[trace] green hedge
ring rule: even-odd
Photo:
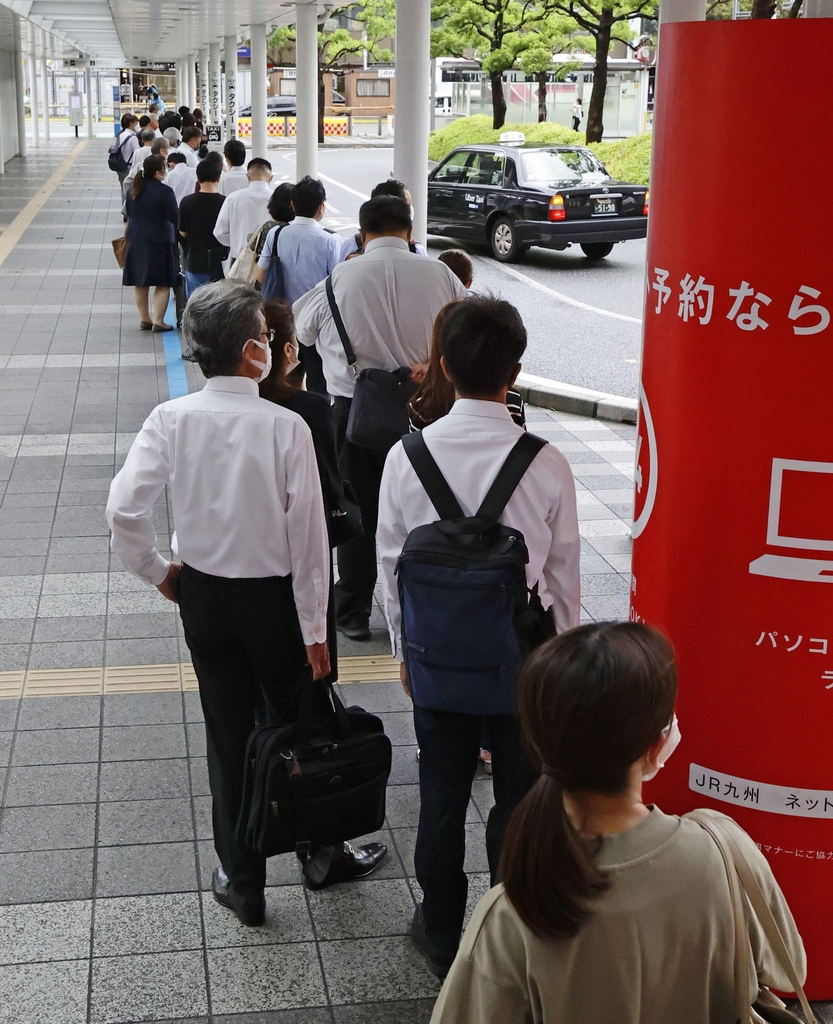
[[[513,124],[509,123],[497,131],[492,128],[492,118],[486,115],[475,115],[470,117],[457,119],[446,127],[432,133],[429,143],[429,157],[438,162],[449,152],[458,146],[482,143],[498,142],[501,133],[511,131],[523,131],[529,142],[577,145],[585,145],[584,134],[550,122]],[[616,141],[590,145],[604,163],[612,176],[624,180],[647,184],[649,180],[651,151],[651,132]]]

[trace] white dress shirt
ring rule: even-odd
[[[285,226],[278,237],[279,226],[272,229],[267,236],[258,264],[261,269],[268,269],[272,259],[275,238],[278,238],[278,255],[283,273],[286,301],[292,304],[326,278],[340,262],[341,238],[326,231],[315,218],[296,216],[294,220]]]
[[[132,158],[137,149],[141,147],[141,141],[136,131],[132,129],[123,129],[118,138],[121,152],[124,160],[129,164],[132,162]]]
[[[357,359],[356,372],[368,368],[395,369],[429,361],[433,326],[438,313],[448,303],[465,298],[469,292],[445,264],[410,253],[406,240],[396,237],[381,237],[369,242],[362,257],[338,265],[332,275],[334,295]],[[330,395],[351,398],[356,377],[350,368],[331,314],[323,282],[296,302],[293,309],[299,343],[318,347]]]
[[[159,552],[152,520],[153,504],[164,486],[168,485],[177,532],[172,547],[183,562],[201,572],[227,578],[259,578],[291,575],[296,605],[305,645],[325,641],[330,555],[321,489],[311,434],[301,417],[259,397],[257,384],[247,377],[215,377],[208,380],[203,390],[162,404],[152,411],[134,442],[123,467],[111,484],[106,516],[112,533],[112,548],[128,571],[156,586],[165,579],[170,564]]]
[[[232,167],[228,170],[224,170],[221,176],[219,192],[227,197],[233,192],[247,188],[249,182],[245,166]]]
[[[268,205],[273,189],[271,184],[263,181],[251,181],[246,188],[232,193],[223,205],[215,227],[214,234],[219,243],[229,247],[231,259],[237,258],[253,232],[269,218]]]
[[[170,151],[180,153],[185,156],[187,165],[195,169],[200,162],[198,152],[192,148],[189,144],[182,142],[179,146]]]
[[[530,589],[537,583],[543,607],[552,609],[558,633],[579,624],[580,608],[580,549],[574,479],[566,458],[551,444],[537,454],[506,506],[499,521],[522,532],[528,549],[527,580]],[[466,515],[475,515],[514,444],[525,432],[513,422],[505,404],[460,398],[449,414],[422,430],[425,442]],[[401,617],[395,568],[408,534],[417,527],[437,521],[438,515],[399,441],[387,457],[381,485],[377,536],[384,593],[384,608],[395,656],[401,661]]]
[[[165,181],[173,190],[176,196],[178,205],[185,196],[192,194],[196,191],[197,178],[195,169],[191,167],[186,164],[176,164],[171,170],[169,168]]]
[[[354,232],[341,242],[340,262],[346,261],[349,256],[359,251],[359,246]],[[428,254],[423,245],[418,242],[414,242],[415,253],[426,257]]]
[[[131,189],[137,173],[139,169],[143,167],[145,161],[151,154],[152,146],[139,145],[133,154],[128,172],[124,182],[124,195],[126,196]]]

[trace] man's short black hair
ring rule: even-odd
[[[231,166],[237,167],[244,166],[246,155],[246,148],[242,141],[235,139],[230,139],[224,146],[223,153]]]
[[[182,118],[175,110],[166,110],[159,119],[159,129],[164,133],[166,129],[173,127],[181,132],[182,128]]]
[[[185,116],[186,114],[190,114],[190,109],[187,105],[183,105],[178,108],[178,112],[181,116]]]
[[[140,128],[145,128],[152,123],[148,115],[142,115],[139,119],[139,124]]]
[[[196,169],[196,175],[199,182],[219,182],[222,171],[221,165],[218,161],[210,159],[205,159],[200,162]]]
[[[297,216],[311,218],[315,216],[319,208],[326,200],[326,191],[321,181],[308,175],[294,185],[291,198],[293,207]]]
[[[412,221],[409,207],[401,198],[385,195],[381,195],[364,203],[360,209],[359,217],[361,233],[375,235],[408,234],[412,228]]]
[[[517,369],[527,345],[527,333],[518,310],[509,303],[491,296],[473,296],[457,304],[448,314],[440,331],[439,348],[448,372],[458,394],[470,397],[491,397],[512,384]]]
[[[178,152],[170,152],[167,158],[167,162],[168,166],[187,163],[185,155]]]
[[[253,168],[257,169],[262,167],[271,172],[272,170],[272,166],[270,162],[264,158],[254,157],[247,163],[247,171]]]
[[[371,192],[371,199],[381,195],[386,195],[395,197],[406,201],[407,189],[403,182],[391,178],[376,185]]]

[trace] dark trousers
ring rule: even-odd
[[[336,548],[339,579],[335,586],[336,610],[338,623],[346,626],[367,625],[372,609],[373,595],[377,577],[376,540],[380,486],[386,457],[385,453],[354,445],[345,438],[351,400],[336,396],[333,406],[340,466],[343,476],[351,485],[361,512],[364,535]]]
[[[455,955],[461,934],[466,906],[468,883],[464,869],[466,817],[474,774],[477,766],[483,725],[487,725],[492,756],[495,805],[489,813],[486,830],[486,844],[492,884],[496,884],[503,837],[512,812],[537,778],[536,773],[522,756],[518,720],[513,716],[481,717],[434,711],[414,706],[414,718],[416,737],[420,752],[419,768],[421,805],[415,856],[416,877],[423,891],[423,910],[427,936],[439,955],[450,960]]]
[[[573,117],[573,122],[572,127],[574,131],[578,131],[579,129],[580,123],[580,119],[576,117]]]
[[[315,347],[300,345],[298,357],[302,368],[306,376],[306,389],[328,398],[328,392],[322,366],[322,358]]]
[[[206,575],[184,565],[181,573],[180,610],[186,641],[193,659],[205,721],[215,849],[230,882],[240,892],[262,889],[265,884],[266,860],[237,841],[236,827],[241,807],[246,744],[255,724],[255,710],[263,707],[276,725],[293,720],[297,714],[297,700],[306,653],[299,625],[290,578],[230,579]]]

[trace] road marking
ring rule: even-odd
[[[178,329],[162,333],[162,337],[167,377],[169,389],[169,399],[183,397],[189,393],[189,389]],[[166,312],[166,320],[176,322],[176,311],[174,290],[171,288],[168,306]]]
[[[353,195],[365,201],[369,200],[370,196],[354,189],[331,177],[319,172],[319,177],[324,180]]]
[[[86,144],[85,140],[78,143],[50,177],[14,219],[5,229],[0,240],[0,265],[5,261],[32,221],[61,182],[72,164]]]
[[[642,319],[618,313],[582,302],[547,286],[505,264],[495,261],[488,261],[488,265],[495,266],[508,275],[564,303],[591,313],[641,325]],[[487,263],[485,258],[476,256],[475,259]]]

